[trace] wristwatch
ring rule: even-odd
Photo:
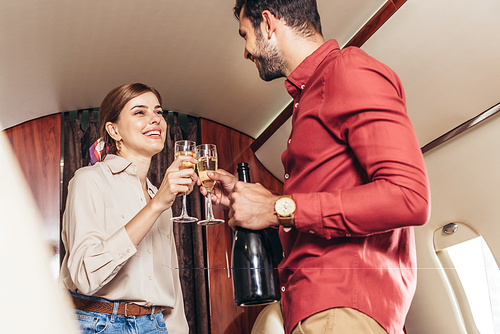
[[[292,196],[288,195],[284,195],[278,199],[275,203],[275,214],[278,216],[279,224],[285,227],[294,227],[294,213],[296,209],[296,205],[292,198]]]

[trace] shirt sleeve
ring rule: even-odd
[[[311,232],[326,238],[342,236],[363,236],[408,226],[424,225],[428,219],[430,198],[428,183],[423,157],[410,121],[406,113],[405,97],[401,84],[394,72],[371,57],[354,55],[344,55],[333,65],[324,86],[325,105],[324,122],[334,136],[347,145],[363,170],[359,172],[364,180],[361,184],[327,192],[304,194],[292,194],[297,204],[295,219],[296,226],[299,231]]]
[[[67,241],[65,245],[66,251],[69,255],[67,265],[71,280],[80,292],[87,295],[92,295],[114,278],[125,263],[137,250],[131,241],[124,227],[111,232],[105,229],[106,220],[113,219],[113,214],[105,206],[103,195],[99,189],[98,181],[95,172],[83,169],[78,171],[69,184],[67,204],[63,219],[63,228]]]

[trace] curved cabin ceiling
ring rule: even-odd
[[[59,112],[99,106],[106,93],[120,84],[137,81],[154,86],[164,97],[164,109],[203,117],[229,126],[255,138],[263,131],[291,100],[284,88],[283,79],[268,83],[261,81],[253,64],[243,58],[244,42],[238,34],[238,23],[232,12],[235,1],[217,0],[205,1],[151,0],[147,1],[113,0],[102,1],[94,0],[77,1],[49,0],[40,1],[16,0],[0,1],[0,130],[42,116]],[[337,1],[320,0],[319,5],[326,36],[338,38],[341,43],[347,41],[379,8],[386,0],[365,0]]]
[[[0,130],[46,115],[83,108],[98,107],[105,94],[114,87],[126,82],[140,81],[156,87],[164,96],[164,108],[210,119],[257,138],[291,101],[281,79],[268,83],[261,81],[253,64],[243,58],[244,41],[238,36],[238,23],[232,13],[233,1],[189,1],[153,0],[142,2],[128,0],[86,1],[43,0],[0,1]],[[496,17],[500,10],[500,1],[486,0],[479,3],[471,0],[409,0],[361,47],[370,54],[393,68],[403,81],[408,101],[408,112],[422,146],[499,102],[495,79],[500,78],[500,46],[496,41],[500,31],[500,23]],[[387,0],[318,0],[325,39],[336,38],[342,46],[385,4]],[[276,176],[282,180],[282,169],[279,157],[285,147],[290,125],[289,121],[256,152],[260,160]]]

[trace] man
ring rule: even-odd
[[[284,194],[289,196],[275,196],[260,185],[238,182],[234,176],[223,170],[209,174],[220,185],[214,201],[230,206],[229,225],[257,229],[280,225],[280,236],[285,256],[279,267],[285,333],[402,333],[405,319],[416,287],[416,263],[413,226],[424,225],[428,219],[430,198],[424,162],[411,124],[406,114],[405,98],[401,82],[393,71],[357,48],[340,49],[336,40],[324,42],[316,2],[312,0],[237,0],[234,12],[239,21],[239,33],[245,40],[245,58],[254,62],[262,79],[267,81],[286,76],[285,87],[294,100],[292,127],[286,150],[281,157],[285,169]]]

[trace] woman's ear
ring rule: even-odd
[[[107,131],[111,138],[115,140],[115,141],[119,141],[121,140],[121,136],[119,134],[118,129],[115,123],[109,122],[107,122],[105,126],[106,131]]]
[[[268,39],[271,39],[273,33],[276,31],[278,17],[277,19],[269,10],[265,10],[262,12],[263,22],[262,20],[264,31],[266,34]]]

